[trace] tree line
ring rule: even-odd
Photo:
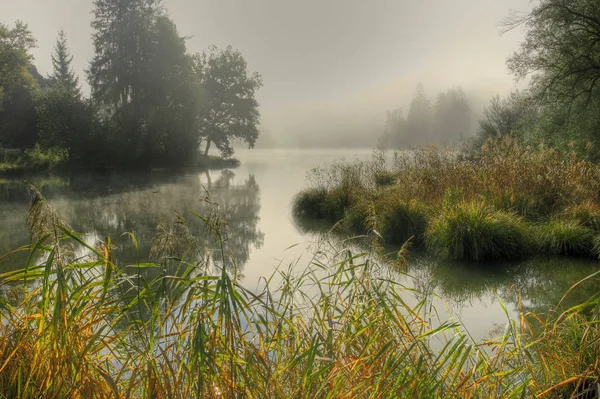
[[[398,148],[418,145],[418,144],[435,142],[440,143],[456,143],[465,135],[469,134],[471,122],[471,113],[466,93],[459,86],[438,94],[433,105],[425,93],[423,84],[419,83],[407,114],[405,118],[402,108],[387,112],[387,116],[383,135],[380,141],[385,147],[394,147]]]
[[[491,100],[479,122],[478,136],[471,143],[476,151],[489,138],[511,136],[533,147],[546,146],[561,152],[575,152],[594,162],[600,162],[600,4],[595,0],[540,0],[528,14],[513,14],[503,22],[506,30],[524,27],[526,36],[519,49],[507,61],[509,69],[517,79],[530,79],[527,89],[513,92],[504,98],[497,96]]]
[[[247,63],[241,53],[231,47],[220,49],[213,46],[201,54],[188,54],[185,38],[181,36],[159,0],[95,0],[92,21],[94,54],[85,75],[91,89],[90,97],[83,96],[79,80],[71,65],[73,57],[70,53],[64,32],[60,31],[52,57],[53,72],[47,77],[40,75],[33,64],[32,50],[37,43],[25,23],[17,21],[13,28],[0,23],[0,143],[3,147],[24,149],[36,146],[43,150],[62,150],[71,168],[139,168],[194,165],[214,147],[224,158],[233,155],[233,141],[241,141],[253,148],[259,134],[260,111],[254,94],[262,85],[261,75],[248,71]]]
[[[469,137],[470,115],[465,94],[459,87],[439,94],[433,106],[427,98],[422,85],[418,86],[406,118],[400,109],[388,113],[382,140],[384,144],[394,147],[407,147],[422,143],[462,141],[467,151],[473,154],[481,150],[489,139],[510,136],[533,148],[549,147],[561,152],[576,152],[594,162],[600,161],[600,3],[596,0],[538,0],[529,13],[512,13],[502,23],[505,30],[524,28],[526,37],[516,52],[508,58],[507,63],[509,70],[517,80],[528,81],[526,89],[513,92],[503,98],[497,95],[491,99],[478,120],[474,137]]]

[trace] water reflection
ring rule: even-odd
[[[194,212],[207,219],[211,216],[227,222],[221,224],[227,263],[242,269],[249,259],[251,251],[262,246],[264,235],[258,225],[261,204],[259,185],[253,175],[239,176],[229,170],[195,173],[163,173],[98,176],[80,176],[68,178],[35,179],[33,183],[37,186],[62,218],[78,232],[111,238],[116,247],[115,254],[119,264],[128,264],[147,260],[152,242],[160,220],[172,221],[176,212],[185,220],[191,234],[203,243],[203,253],[213,259],[215,265],[222,266],[223,256],[214,253],[216,246],[213,235],[204,221],[195,216]],[[3,253],[29,243],[29,236],[25,226],[26,213],[29,199],[25,184],[21,181],[6,180],[0,182],[0,219],[4,221],[0,233],[0,249]],[[0,264],[1,271],[22,267],[24,259],[17,257],[13,258]],[[137,252],[130,237],[125,232],[132,232],[140,245]]]

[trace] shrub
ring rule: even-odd
[[[593,231],[589,228],[580,224],[578,221],[561,219],[554,218],[547,222],[538,226],[535,230],[535,234],[538,250],[545,253],[556,255],[590,256],[593,252],[594,244],[594,236]]]
[[[506,259],[522,257],[528,253],[530,249],[526,226],[521,218],[511,213],[496,210],[482,202],[468,202],[449,208],[444,208],[439,216],[431,220],[425,236],[428,248],[451,259],[479,261],[489,259]]]

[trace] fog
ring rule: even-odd
[[[454,1],[438,0],[411,1],[407,0],[316,0],[294,1],[270,0],[165,0],[165,6],[183,36],[188,36],[188,52],[202,52],[211,44],[223,47],[230,45],[240,50],[248,62],[249,69],[257,71],[263,76],[264,87],[256,93],[261,106],[261,134],[257,146],[374,146],[384,127],[386,111],[401,107],[406,111],[414,94],[416,85],[421,81],[432,103],[437,93],[460,85],[466,93],[475,118],[492,95],[508,93],[516,84],[507,71],[505,60],[518,46],[524,35],[518,30],[502,34],[499,24],[512,10],[527,12],[530,8],[529,0],[458,0]],[[18,19],[27,23],[39,43],[34,52],[36,66],[43,75],[51,73],[51,54],[58,30],[64,28],[73,57],[73,65],[83,82],[93,51],[90,22],[93,5],[91,0],[31,0],[23,1],[1,0],[1,22],[11,24]]]

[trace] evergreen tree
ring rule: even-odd
[[[425,93],[423,85],[420,82],[417,86],[415,96],[411,103],[407,118],[408,144],[414,144],[428,142],[431,140],[433,113],[431,104]]]
[[[120,107],[135,101],[136,97],[141,91],[141,87],[146,81],[142,76],[143,72],[152,66],[147,62],[147,54],[151,45],[151,30],[156,17],[161,14],[162,10],[159,2],[155,0],[94,0],[94,18],[91,25],[94,30],[93,41],[95,52],[88,71],[88,79],[92,89],[93,98],[98,102],[108,106],[115,111]]]
[[[66,37],[62,29],[58,32],[58,36],[56,44],[54,48],[54,54],[52,55],[53,73],[50,77],[53,86],[59,86],[79,97],[81,93],[80,91],[78,78],[72,68],[71,65],[73,58],[67,47]]]

